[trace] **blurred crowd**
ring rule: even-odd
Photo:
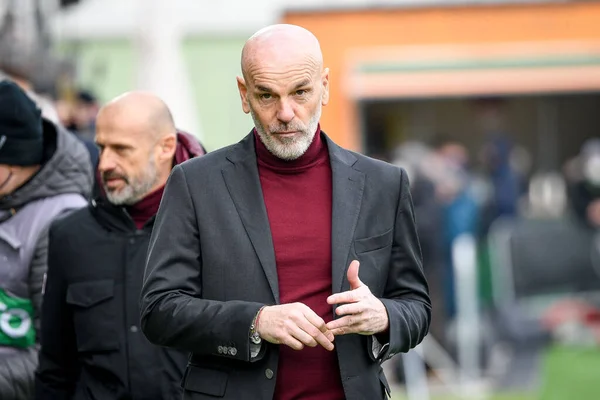
[[[579,153],[573,155],[560,169],[538,173],[532,169],[532,158],[526,149],[515,144],[510,134],[497,128],[494,121],[488,120],[488,129],[482,146],[475,155],[471,154],[464,143],[448,137],[439,136],[433,143],[414,141],[404,142],[385,157],[387,161],[405,168],[409,175],[425,269],[430,285],[431,295],[434,306],[431,333],[450,353],[455,352],[456,340],[453,325],[457,312],[456,282],[453,249],[456,239],[465,234],[474,237],[477,243],[478,287],[482,311],[497,307],[494,297],[495,283],[489,237],[498,220],[552,220],[569,221],[587,236],[594,237],[600,233],[600,138],[588,139],[582,146]],[[101,106],[94,94],[82,88],[61,89],[60,82],[52,88],[37,87],[34,81],[35,73],[19,64],[0,62],[0,81],[11,81],[16,83],[40,109],[44,119],[55,125],[57,132],[77,138],[89,154],[89,171],[95,171],[98,165],[99,151],[94,141],[96,130],[96,117]],[[570,302],[547,308],[542,321],[548,329],[557,329],[566,318],[574,315],[586,320],[597,314],[596,304]],[[13,204],[0,188],[0,217],[10,219],[23,204]],[[89,200],[98,194],[98,183],[95,178],[92,190],[77,189],[82,199]],[[33,164],[42,169],[54,165],[49,162],[54,154],[54,149]],[[34,291],[40,292],[42,285],[38,276]],[[2,355],[0,351],[0,376],[2,367]],[[573,266],[566,264],[562,267],[568,269]],[[30,369],[35,362],[30,358]],[[37,169],[24,182],[37,173]],[[45,179],[53,175],[50,170]]]
[[[482,347],[492,341],[518,343],[510,352],[525,354],[530,349],[539,350],[538,343],[548,344],[553,340],[578,345],[591,340],[597,346],[600,342],[598,316],[600,304],[597,297],[600,279],[600,168],[600,138],[590,138],[583,143],[578,154],[572,155],[565,164],[554,170],[534,171],[531,153],[515,142],[509,131],[498,129],[498,123],[490,123],[481,146],[474,155],[469,154],[466,144],[454,139],[440,136],[434,142],[406,141],[392,151],[386,160],[406,169],[410,178],[424,265],[430,286],[433,308],[433,317],[430,332],[455,361],[457,354],[457,266],[453,252],[458,238],[464,235],[474,238],[476,245],[477,302],[483,323],[472,328],[483,331]],[[505,374],[512,368],[513,380],[519,388],[531,385],[531,369],[540,368],[528,363],[526,374],[522,368],[506,367]],[[533,297],[544,299],[532,314],[523,303]],[[514,382],[502,381],[501,388],[509,390]],[[481,371],[489,367],[489,360],[483,360]],[[508,300],[504,294],[506,285],[510,286]],[[402,365],[398,362],[399,377],[402,381]],[[506,242],[495,239],[505,234]],[[498,278],[505,275],[509,284]]]

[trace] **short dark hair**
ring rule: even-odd
[[[77,92],[77,100],[87,105],[93,105],[97,103],[97,99],[95,95],[92,92],[85,89],[82,89]]]

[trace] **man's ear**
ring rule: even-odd
[[[159,144],[159,152],[158,157],[162,160],[172,160],[174,156],[176,151],[177,141],[177,137],[175,133],[174,134],[170,134],[162,138]]]
[[[248,101],[248,92],[246,84],[244,78],[238,76],[237,79],[237,83],[240,96],[242,103],[242,108],[244,112],[244,113],[248,114],[250,111],[250,107]]]
[[[328,104],[330,96],[329,89],[329,68],[325,68],[321,76],[322,92],[322,97],[321,102],[324,107]]]

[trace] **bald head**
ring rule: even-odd
[[[153,93],[141,91],[132,91],[121,95],[112,100],[100,109],[97,118],[100,123],[106,118],[111,119],[113,123],[118,123],[123,119],[127,119],[126,124],[138,125],[136,130],[143,135],[147,135],[149,139],[156,140],[170,134],[174,134],[176,130],[174,121],[171,113],[165,102]]]
[[[328,69],[323,67],[323,57],[318,40],[312,33],[302,27],[291,25],[273,25],[258,31],[247,41],[242,51],[241,64],[243,76],[237,78],[243,112],[251,114],[257,132],[262,142],[273,155],[284,160],[295,160],[304,154],[312,142],[318,127],[321,114],[321,107],[328,103],[329,95],[329,80]]]
[[[277,66],[284,66],[300,62],[306,62],[318,72],[322,71],[323,65],[323,57],[318,39],[309,31],[299,26],[284,24],[279,24],[266,27],[260,30],[250,37],[245,44],[242,51],[241,65],[243,76],[247,79],[252,76],[252,73],[262,64]]]
[[[162,100],[152,93],[135,91],[126,93],[114,99],[101,108],[96,119],[96,142],[100,149],[100,158],[98,167],[106,195],[110,202],[117,205],[132,205],[165,184],[172,167],[177,144],[176,130],[172,116],[167,106]]]

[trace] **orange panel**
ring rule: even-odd
[[[331,102],[324,111],[322,122],[323,128],[339,145],[360,151],[360,140],[355,101],[351,99],[342,84],[348,81],[348,63],[353,49],[380,46],[463,44],[490,44],[547,41],[597,41],[600,37],[600,2],[576,3],[517,5],[494,5],[418,8],[316,12],[288,12],[283,17],[283,22],[300,25],[312,31],[320,40],[326,64],[331,70]]]
[[[379,75],[359,76],[352,82],[353,90],[350,94],[353,98],[369,98],[373,99],[394,98],[423,98],[441,96],[479,96],[488,94],[503,95],[530,94],[534,93],[563,92],[600,91],[600,66],[587,66],[583,67],[542,69],[513,69],[502,71],[488,70],[461,72],[447,72],[395,75]]]

